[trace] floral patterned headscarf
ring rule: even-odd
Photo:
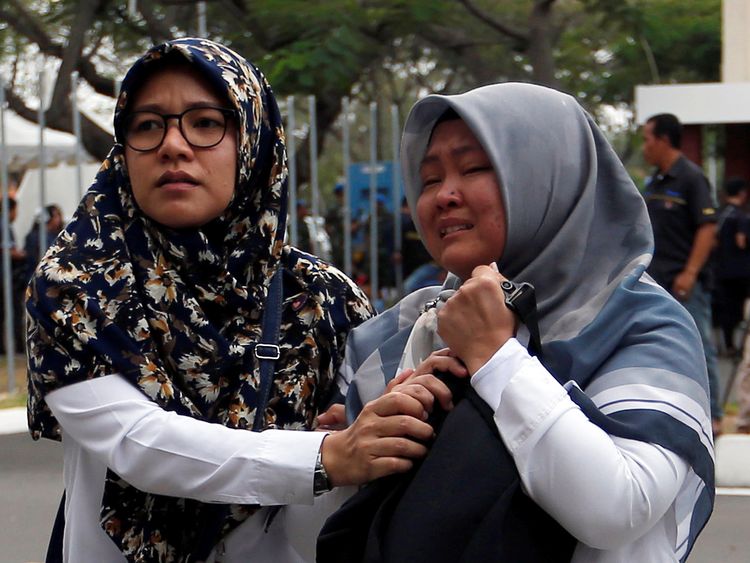
[[[43,399],[49,391],[84,380],[119,373],[161,407],[184,415],[234,428],[251,429],[255,413],[260,370],[252,351],[261,334],[261,319],[271,277],[282,268],[284,295],[280,341],[281,357],[276,363],[275,384],[265,414],[266,427],[310,429],[319,409],[329,401],[348,330],[373,314],[366,298],[342,273],[283,243],[287,205],[287,171],[283,127],[276,101],[264,76],[248,61],[220,44],[200,39],[179,39],[153,48],[134,64],[123,81],[114,120],[117,141],[80,204],[74,218],[40,262],[28,289],[29,425],[33,436],[60,439],[61,429]],[[238,111],[237,176],[234,196],[222,215],[200,228],[180,230],[167,229],[144,214],[134,200],[124,156],[122,125],[132,98],[156,64],[169,65],[173,58],[196,69]],[[208,548],[252,513],[255,507],[208,505],[192,500],[153,495],[140,491],[109,471],[102,506],[102,525],[129,560],[180,561]]]

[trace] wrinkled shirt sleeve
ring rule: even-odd
[[[688,471],[688,464],[678,455],[657,445],[608,435],[588,419],[552,375],[515,340],[511,338],[472,378],[472,386],[494,411],[494,418],[503,441],[515,460],[522,482],[529,496],[581,542],[599,549],[613,549],[639,538],[654,526],[672,505]]]
[[[165,411],[146,397],[118,374],[69,385],[49,393],[45,399],[64,429],[66,437],[73,440],[124,479],[141,490],[157,494],[190,498],[205,502],[274,505],[298,503],[310,505],[313,501],[313,472],[318,449],[326,433],[282,430],[255,432],[233,429]]]

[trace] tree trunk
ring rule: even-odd
[[[51,123],[57,120],[58,114],[62,116],[71,114],[70,94],[72,89],[71,78],[72,72],[77,69],[82,55],[87,30],[91,27],[100,4],[100,0],[79,0],[76,7],[76,16],[68,36],[68,41],[65,47],[61,63],[53,91],[49,108],[47,112],[47,118]]]
[[[528,52],[529,62],[533,69],[532,77],[535,82],[555,88],[559,88],[559,82],[555,75],[556,69],[553,52],[554,46],[553,42],[554,32],[552,28],[552,5],[555,0],[536,0],[529,21],[529,33]]]

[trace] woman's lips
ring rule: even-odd
[[[441,228],[439,232],[441,238],[442,238],[456,232],[473,229],[473,225],[466,223],[468,224],[464,224],[454,225],[450,226]]]
[[[184,172],[175,172],[171,171],[165,173],[158,179],[157,184],[158,188],[167,185],[175,187],[190,187],[198,184],[198,182],[190,175]]]

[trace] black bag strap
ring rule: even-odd
[[[532,284],[525,282],[517,283],[510,280],[505,280],[501,283],[501,287],[505,294],[505,302],[509,309],[518,315],[519,319],[527,328],[530,334],[530,339],[528,348],[530,353],[542,360],[542,348],[540,334],[538,324],[538,318],[537,305],[535,295],[535,289]]]
[[[281,319],[281,307],[283,292],[282,268],[279,268],[272,278],[262,320],[262,333],[260,342],[254,347],[254,353],[260,364],[260,370],[261,382],[259,392],[259,399],[253,426],[254,432],[262,429],[265,410],[274,376],[275,361],[281,356],[278,342]],[[59,506],[48,546],[45,563],[62,563],[62,558],[65,518],[65,492],[64,492]]]
[[[262,333],[260,342],[255,345],[254,352],[255,356],[259,362],[260,370],[260,388],[258,392],[258,400],[253,427],[253,431],[262,431],[266,405],[268,401],[274,376],[275,361],[280,358],[280,350],[278,343],[281,320],[283,289],[283,269],[279,267],[273,277],[270,284],[266,304],[264,308],[262,322]]]
[[[269,398],[274,377],[275,362],[280,356],[280,349],[278,344],[281,320],[283,292],[283,271],[280,266],[273,276],[270,283],[261,322],[261,337],[259,342],[255,344],[253,352],[259,363],[260,381],[256,410],[252,430],[258,432],[263,430],[266,406]],[[209,556],[221,534],[221,528],[230,509],[228,504],[216,504],[204,512],[202,533],[195,546],[192,550],[190,561],[204,561]],[[279,507],[273,507],[270,512],[267,521],[267,526],[278,511]]]

